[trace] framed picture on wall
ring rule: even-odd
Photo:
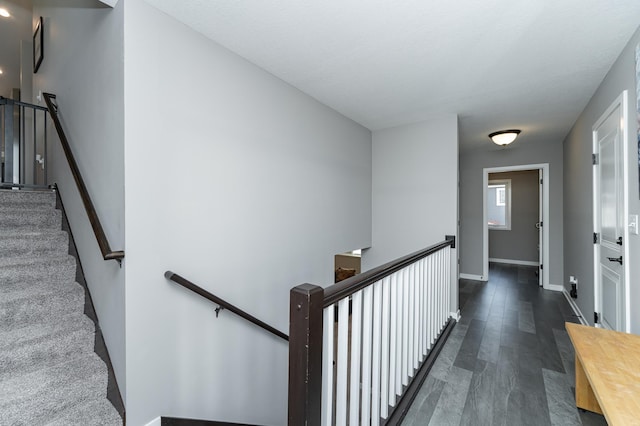
[[[44,18],[40,17],[36,24],[33,37],[33,72],[36,74],[43,60],[44,53],[43,32],[43,19]]]

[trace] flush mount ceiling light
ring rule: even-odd
[[[505,146],[513,142],[516,138],[522,131],[515,129],[510,130],[503,130],[492,133],[488,135],[491,140],[496,144],[501,146]]]
[[[9,12],[5,9],[4,8],[0,8],[0,16],[7,18],[11,16]]]

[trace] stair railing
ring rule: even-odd
[[[58,108],[55,102],[56,95],[48,93],[43,93],[44,98],[61,143],[64,152],[81,197],[90,222],[104,260],[116,260],[120,265],[125,255],[123,250],[112,250],[99,218],[81,174],[72,152],[71,148],[58,116]]]
[[[455,248],[455,236],[447,236],[446,240],[427,248],[325,288],[309,284],[301,285],[292,289],[290,295],[289,392],[288,424],[292,426],[307,425],[395,425],[401,422],[455,322],[452,316],[451,302],[452,282],[451,248]]]
[[[6,98],[0,96],[0,170],[0,187],[7,188],[37,188],[46,187],[47,177],[47,165],[45,161],[47,157],[47,127],[48,113],[47,108],[40,106]]]
[[[166,279],[174,282],[184,287],[197,294],[214,303],[219,306],[215,310],[217,317],[221,310],[225,309],[248,321],[274,335],[286,341],[289,341],[289,336],[277,329],[251,315],[245,311],[222,299],[216,296],[199,286],[177,274],[167,270],[164,275]]]

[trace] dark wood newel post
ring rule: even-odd
[[[324,291],[322,287],[309,284],[304,284],[293,288],[290,292],[290,321],[289,344],[289,381],[288,426],[319,426],[321,422],[321,406],[322,378],[323,313]]]

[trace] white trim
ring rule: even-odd
[[[531,261],[518,260],[508,259],[493,258],[489,258],[489,262],[498,263],[509,264],[527,266],[539,266],[539,262]]]
[[[589,326],[589,325],[586,319],[575,302],[570,296],[566,289],[562,291],[569,304],[580,321],[583,325]]]
[[[543,180],[543,213],[542,222],[544,223],[543,230],[543,264],[548,266],[542,270],[542,279],[543,287],[547,289],[546,283],[549,283],[549,272],[550,268],[549,257],[549,231],[551,223],[549,213],[549,200],[550,196],[549,192],[550,184],[549,163],[518,165],[501,167],[483,168],[483,277],[489,277],[489,243],[488,234],[489,228],[487,224],[487,199],[488,175],[491,173],[496,173],[529,170],[542,170]]]
[[[459,276],[460,279],[464,279],[478,281],[487,281],[483,276],[471,274],[460,273]]]
[[[98,0],[101,2],[113,8],[117,4],[118,0]]]
[[[455,312],[450,312],[450,318],[451,318],[457,321],[460,321],[461,317],[462,319],[461,314],[459,309]]]
[[[542,288],[544,288],[546,290],[562,292],[566,291],[563,285],[555,284],[548,284]]]
[[[161,417],[157,417],[157,418],[146,424],[145,426],[161,426]]]

